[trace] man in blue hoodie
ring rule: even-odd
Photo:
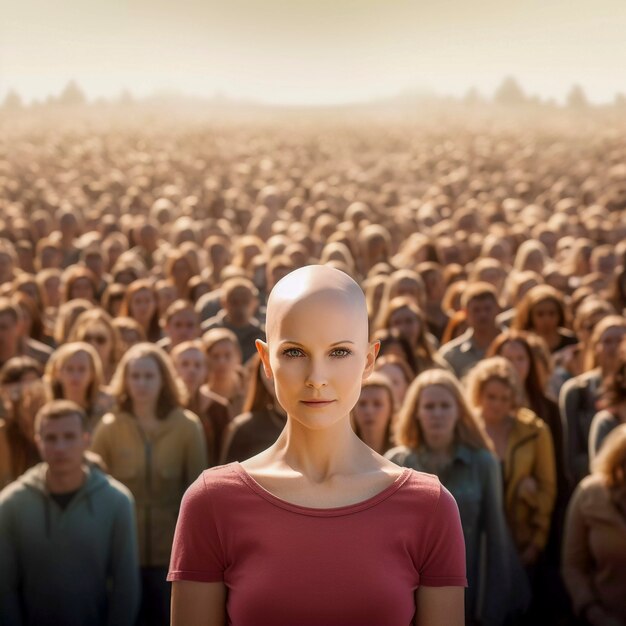
[[[43,461],[0,492],[0,624],[11,626],[133,626],[140,599],[136,534],[132,496],[124,486],[84,460],[89,443],[85,412],[74,402],[55,400],[45,405],[38,413],[35,421],[36,441]]]

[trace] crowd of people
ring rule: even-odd
[[[169,586],[166,576],[179,508],[184,492],[205,468],[247,459],[275,442],[287,419],[263,370],[254,342],[264,338],[265,306],[272,287],[291,271],[309,264],[327,264],[353,277],[365,291],[372,340],[381,342],[374,373],[366,380],[351,416],[356,434],[374,450],[400,465],[437,475],[456,500],[460,512],[467,557],[466,623],[470,625],[539,624],[626,625],[626,161],[624,137],[601,126],[545,128],[525,122],[430,128],[419,124],[320,119],[315,123],[293,117],[284,122],[181,125],[156,120],[116,128],[19,125],[0,141],[0,622],[4,624],[169,624]]]

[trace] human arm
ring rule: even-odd
[[[13,528],[14,523],[11,503],[5,498],[0,497],[0,624],[23,625],[20,598],[20,589],[18,543],[15,536]]]
[[[548,427],[542,424],[535,441],[536,451],[532,476],[536,485],[536,491],[529,500],[534,509],[532,516],[532,522],[534,530],[531,540],[530,554],[522,557],[523,562],[533,562],[546,545],[556,496],[556,470],[552,440]]]
[[[112,579],[112,584],[109,601],[108,626],[132,626],[135,622],[140,600],[140,591],[138,553],[136,526],[132,496],[128,493],[124,495],[120,495],[113,527],[113,533],[109,569],[109,573]]]
[[[415,593],[416,612],[414,626],[463,626],[465,618],[464,613],[464,588],[459,586],[449,587],[430,587],[420,586]]]
[[[226,622],[226,613],[225,609],[226,599],[226,585],[222,582],[211,582],[207,583],[185,580],[179,580],[172,583],[171,608],[171,626],[224,626]]]

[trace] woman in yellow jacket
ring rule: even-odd
[[[165,582],[171,547],[181,499],[186,489],[207,466],[207,451],[200,421],[194,414],[182,408],[184,387],[175,374],[168,355],[154,344],[140,343],[129,349],[118,365],[111,386],[117,407],[115,411],[104,416],[93,434],[92,450],[101,456],[112,476],[127,486],[133,494],[136,506],[143,590],[139,624],[160,625],[169,624],[169,584]]]
[[[499,356],[481,360],[470,372],[467,379],[467,387],[470,401],[476,408],[483,420],[487,431],[492,440],[503,469],[505,515],[522,561],[526,566],[535,565],[546,545],[556,494],[556,470],[553,443],[548,426],[527,408],[520,408],[522,392],[520,383],[515,370],[508,360]]]

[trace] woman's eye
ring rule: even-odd
[[[350,350],[346,348],[337,348],[331,353],[333,357],[340,358],[344,358],[352,354],[351,350]]]
[[[288,348],[283,351],[283,355],[288,357],[291,358],[295,358],[301,356],[303,354],[301,350],[296,348]]]

